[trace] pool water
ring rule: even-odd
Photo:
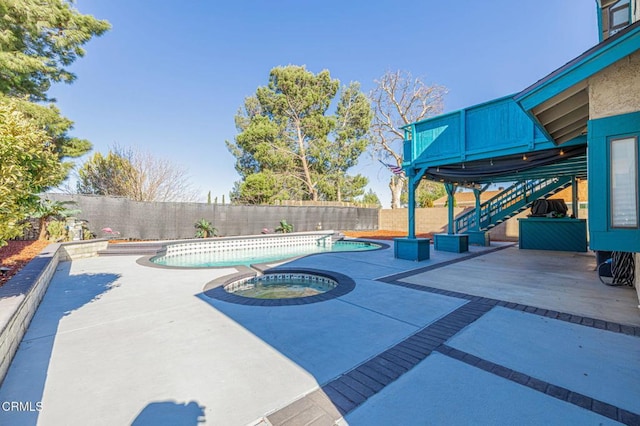
[[[285,259],[317,253],[334,252],[375,250],[381,247],[380,245],[366,242],[354,241],[336,241],[329,247],[321,246],[302,246],[242,249],[223,251],[216,251],[167,257],[162,256],[151,258],[152,262],[162,266],[183,267],[222,267],[240,265],[246,265],[277,262]]]

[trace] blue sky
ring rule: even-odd
[[[234,116],[246,96],[254,94],[257,87],[267,84],[269,71],[277,65],[305,65],[312,73],[326,69],[344,84],[358,80],[366,93],[374,87],[374,80],[389,70],[406,70],[424,81],[448,87],[444,111],[452,111],[520,91],[597,43],[596,4],[588,0],[403,1],[351,0],[314,2],[299,0],[222,2],[202,0],[178,1],[77,0],[78,11],[111,22],[111,31],[85,45],[87,54],[70,68],[79,76],[74,85],[55,85],[50,92],[64,114],[75,122],[74,136],[91,140],[95,151],[106,153],[113,144],[143,150],[187,168],[192,181],[205,203],[208,190],[220,199],[239,178],[234,168],[235,161],[224,144],[235,136]],[[390,173],[366,154],[352,172],[365,174],[386,208],[391,197],[387,185]]]

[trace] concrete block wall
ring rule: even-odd
[[[448,217],[448,209],[444,207],[433,207],[431,208],[422,208],[416,209],[416,233],[437,233],[446,232]],[[405,231],[408,229],[408,214],[407,209],[381,209],[379,215],[379,230]],[[530,210],[528,209],[523,212],[513,217],[492,229],[490,232],[490,239],[496,241],[511,241],[516,242],[519,238],[519,228],[518,219],[525,218],[530,214]],[[588,214],[587,209],[579,209],[577,217],[582,218],[587,218]],[[466,209],[460,208],[454,208],[454,217],[461,213]],[[571,206],[569,205],[569,214],[571,214]]]
[[[96,251],[106,247],[107,241],[91,241],[76,243],[52,244],[48,246],[35,258],[5,284],[0,289],[0,384],[1,384],[9,368],[20,343],[47,289],[59,262],[83,257],[96,256]]]
[[[448,208],[434,207],[432,208],[419,208],[415,211],[416,233],[437,233],[446,232],[446,228],[448,220]],[[405,231],[408,229],[408,212],[406,208],[400,209],[380,209],[379,216],[378,229],[382,230]],[[454,217],[462,212],[466,209],[460,208],[454,208]]]
[[[42,299],[59,261],[58,252],[60,244],[51,244],[17,274],[0,288],[0,382],[1,384],[21,341],[39,304]]]
[[[62,243],[60,246],[59,255],[59,261],[69,261],[74,259],[78,259],[90,257],[94,257],[98,251],[107,249],[108,243],[108,239],[96,239],[94,240],[89,240],[83,241]]]

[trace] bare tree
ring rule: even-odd
[[[404,132],[400,127],[440,114],[443,110],[444,103],[443,99],[447,91],[446,87],[434,84],[428,86],[419,78],[413,78],[409,72],[399,70],[394,72],[388,70],[380,79],[375,80],[376,86],[369,95],[374,113],[374,117],[371,126],[372,140],[371,149],[374,157],[401,168],[403,162],[402,145],[404,138]],[[400,208],[400,199],[404,184],[404,176],[393,174],[390,179],[389,187],[392,195],[392,208]]]
[[[155,157],[151,153],[115,146],[105,158],[98,152],[79,169],[78,193],[121,196],[137,201],[196,201],[198,197],[197,191],[192,188],[187,170],[165,159]]]
[[[192,188],[187,170],[177,165],[166,159],[155,157],[151,153],[147,152],[129,150],[126,157],[131,163],[136,173],[131,178],[131,198],[140,201],[196,201],[198,197],[197,191]]]

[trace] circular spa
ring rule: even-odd
[[[223,283],[211,283],[205,287],[204,294],[209,297],[228,302],[245,305],[272,306],[299,305],[319,302],[329,300],[347,294],[355,288],[355,282],[350,278],[342,274],[327,271],[282,269],[265,273],[264,275],[247,277],[237,277]]]
[[[260,299],[286,299],[313,296],[325,293],[336,288],[338,284],[335,280],[317,275],[305,274],[269,274],[256,277],[240,279],[224,286],[225,291],[239,296]]]

